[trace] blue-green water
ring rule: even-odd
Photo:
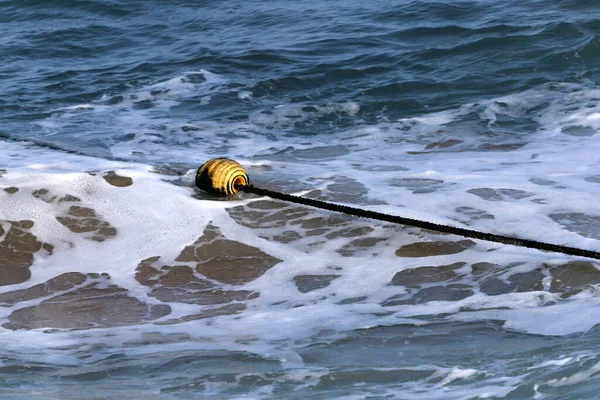
[[[225,156],[241,160],[257,183],[274,189],[312,195],[365,208],[596,250],[600,249],[598,166],[600,155],[600,4],[592,0],[554,1],[169,1],[0,0],[0,185],[4,189],[0,202],[0,323],[0,397],[20,399],[201,398],[379,399],[596,398],[600,383],[598,266],[594,261],[482,243],[437,254],[427,248],[418,254],[402,252],[406,245],[461,239],[326,214],[236,198],[230,207],[192,189],[189,172],[211,157]],[[263,251],[219,256],[219,248],[196,253],[196,260],[177,255],[216,225],[227,239]],[[236,282],[205,265],[241,268],[270,256],[281,260],[250,279]],[[195,292],[194,279],[240,295],[212,302],[164,292],[165,288]],[[82,273],[83,282],[35,295],[19,292],[17,301],[5,296],[47,282],[63,273]],[[154,272],[175,270],[175,263],[195,273],[162,280],[143,280],[143,259],[162,257]],[[28,232],[54,248],[23,257],[9,235]],[[90,218],[78,229],[67,228],[65,194],[75,195],[94,215],[69,210],[69,218]],[[134,179],[128,189],[106,188],[101,176],[112,169]],[[91,300],[88,283],[111,297],[104,307]],[[216,304],[234,307],[200,318],[198,313],[217,310]],[[64,302],[76,304],[68,311],[45,306]],[[15,220],[33,220],[34,228],[14,227]],[[86,300],[66,298],[80,289]],[[96,229],[102,237],[78,237]],[[16,279],[24,267],[31,276]],[[100,231],[110,225],[118,234]]]
[[[0,5],[2,26],[1,111],[3,135],[16,139],[31,137],[96,155],[109,156],[112,144],[128,140],[127,131],[119,126],[119,117],[128,118],[129,109],[106,116],[80,116],[72,124],[49,130],[35,125],[64,108],[92,102],[112,105],[123,104],[125,92],[169,80],[185,72],[203,69],[223,76],[228,80],[215,92],[210,84],[187,94],[174,108],[153,110],[161,95],[132,103],[134,112],[146,111],[153,119],[189,124],[211,121],[225,123],[246,121],[252,116],[279,104],[360,103],[360,111],[352,118],[335,114],[301,121],[290,133],[309,136],[325,130],[332,135],[359,121],[372,124],[383,119],[390,120],[455,108],[468,103],[519,92],[551,82],[587,83],[597,81],[600,49],[598,10],[593,1],[531,2],[432,2],[356,2],[352,1],[260,2],[173,2],[168,5],[153,2],[7,1]],[[167,141],[168,126],[142,126],[155,136]],[[237,92],[245,90],[253,92],[250,100],[238,97]],[[208,105],[201,101],[210,95]]]

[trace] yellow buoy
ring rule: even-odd
[[[239,192],[240,188],[249,185],[249,178],[247,173],[243,167],[237,162],[226,158],[217,158],[208,161],[201,166],[197,172],[195,182],[197,187],[207,192],[228,196]]]

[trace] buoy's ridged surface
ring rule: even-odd
[[[240,187],[249,185],[249,178],[247,173],[243,167],[235,161],[224,158],[218,158],[207,161],[199,168],[196,175],[196,186],[201,189],[208,192],[227,196],[237,193]]]

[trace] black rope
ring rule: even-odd
[[[445,225],[393,215],[336,204],[318,200],[301,197],[260,188],[250,185],[237,188],[246,192],[303,205],[336,212],[393,223],[400,224],[447,233],[454,234],[470,238],[535,249],[548,251],[596,259],[600,259],[600,252],[591,251],[572,247],[553,244],[501,235],[486,233],[478,231]]]

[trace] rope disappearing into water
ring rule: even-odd
[[[596,259],[600,260],[600,252],[591,251],[572,247],[513,237],[488,233],[462,228],[377,212],[283,193],[256,187],[250,184],[249,178],[243,167],[235,161],[223,158],[219,158],[208,161],[199,168],[196,175],[196,186],[205,191],[226,196],[234,194],[241,191],[280,200],[335,212],[392,223],[405,225],[482,240],[504,244]]]
[[[242,191],[281,200],[313,207],[325,210],[393,223],[411,226],[440,232],[453,234],[476,239],[529,248],[554,252],[596,259],[600,259],[600,252],[591,251],[572,247],[513,237],[482,232],[474,230],[445,225],[394,215],[356,208],[298,196],[273,191],[248,185],[238,188]]]

